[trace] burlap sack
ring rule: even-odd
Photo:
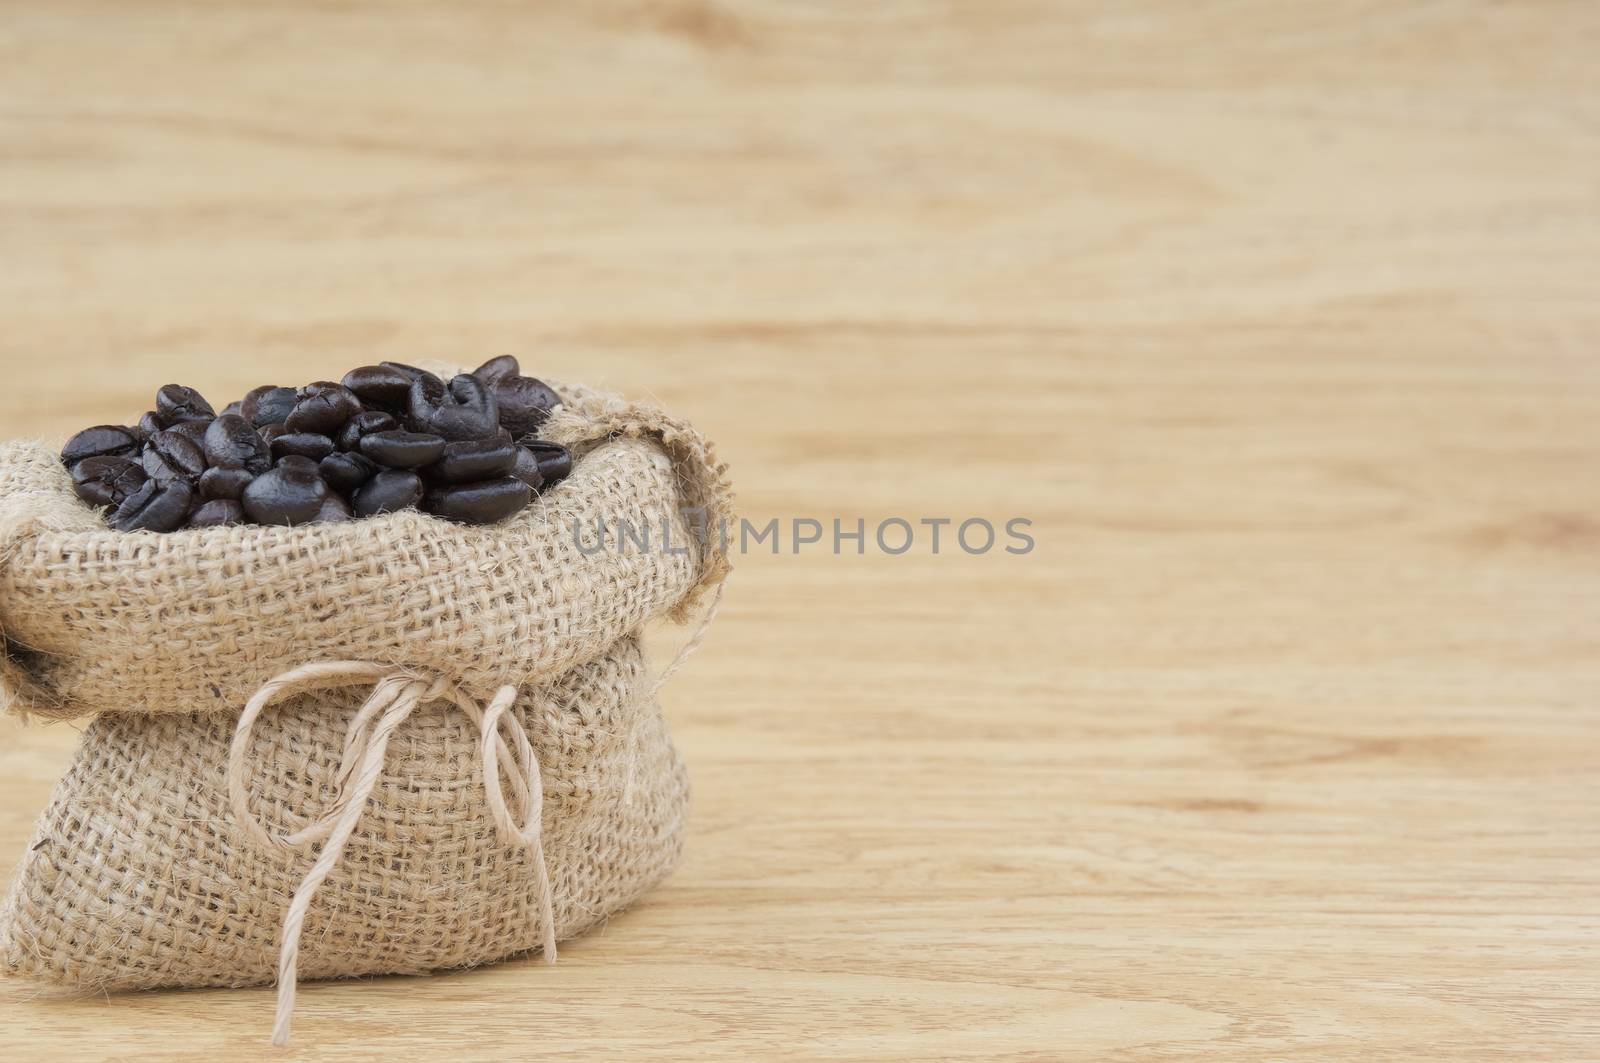
[[[667,873],[680,851],[687,778],[671,743],[637,639],[642,624],[661,615],[680,621],[708,607],[730,566],[713,533],[732,512],[727,474],[698,432],[658,411],[581,388],[561,387],[566,401],[540,434],[571,447],[578,459],[571,477],[504,524],[465,528],[414,511],[339,525],[219,528],[166,534],[112,532],[76,497],[52,449],[29,443],[0,446],[0,689],[11,712],[50,718],[91,716],[76,760],[58,787],[0,914],[0,943],[8,971],[84,991],[280,982],[279,1040],[286,1040],[295,979],[414,972],[492,962],[580,932],[625,906]],[[651,531],[647,550],[617,527],[622,520]]]

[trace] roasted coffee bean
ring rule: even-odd
[[[153,411],[148,411],[141,416],[136,426],[136,432],[142,435],[145,440],[164,429],[157,414]]]
[[[516,450],[515,461],[511,474],[526,484],[536,492],[543,487],[543,478],[538,465],[538,459],[532,451],[523,446],[518,446]]]
[[[493,383],[493,392],[498,408],[499,424],[519,439],[535,432],[562,400],[553,390],[537,379],[520,376],[507,376]]]
[[[288,455],[302,455],[317,462],[333,452],[336,448],[333,440],[324,435],[308,432],[290,432],[278,436],[271,442],[270,449],[273,456],[278,459]]]
[[[206,459],[213,468],[242,469],[255,473],[265,472],[271,465],[271,456],[269,446],[241,414],[223,414],[211,423],[205,434],[203,448]]]
[[[431,480],[453,483],[463,483],[497,478],[510,474],[515,466],[518,448],[513,444],[492,437],[487,439],[446,443],[441,457],[426,470]]]
[[[214,409],[195,389],[175,384],[164,385],[156,394],[156,417],[166,427],[187,421],[209,421],[216,416]]]
[[[242,400],[235,400],[227,405],[219,414],[219,416],[230,415],[241,415],[242,405]]]
[[[223,499],[239,500],[245,488],[254,478],[256,474],[246,469],[212,467],[201,475],[198,481],[199,498],[208,501]]]
[[[378,473],[355,493],[352,502],[353,513],[360,518],[383,513],[396,512],[415,506],[423,496],[423,483],[417,473],[395,470],[385,470]]]
[[[514,356],[504,355],[489,359],[471,373],[487,385],[493,385],[504,377],[520,376],[520,364]]]
[[[90,457],[131,454],[139,445],[139,440],[134,432],[123,426],[102,425],[80,431],[68,440],[61,453],[62,461],[69,465]]]
[[[176,423],[169,430],[185,437],[203,448],[205,435],[213,421],[205,420],[195,420]]]
[[[122,502],[110,519],[112,527],[120,531],[139,531],[170,532],[182,526],[188,514],[193,497],[193,489],[187,481],[180,479],[163,481],[152,478]]]
[[[353,515],[350,505],[339,494],[330,494],[323,503],[313,523],[338,523],[347,522],[353,519]]]
[[[342,384],[361,399],[364,403],[398,411],[405,410],[414,373],[411,368],[386,363],[381,365],[363,367],[353,370],[343,378]]]
[[[566,447],[552,442],[541,440],[530,440],[521,444],[531,452],[537,461],[544,487],[550,487],[564,479],[571,473],[573,465],[572,455]]]
[[[339,431],[336,441],[340,450],[347,451],[358,451],[360,439],[368,434],[396,429],[400,427],[394,417],[382,411],[366,411],[351,418]]]
[[[445,440],[436,435],[400,430],[393,430],[365,435],[360,441],[360,452],[380,465],[398,469],[416,468],[431,464],[439,459],[444,450]]]
[[[99,455],[82,459],[72,467],[71,472],[76,494],[89,505],[99,507],[118,505],[129,495],[137,491],[148,478],[141,465],[128,457],[116,455]]]
[[[498,408],[493,394],[484,383],[467,373],[455,377],[446,388],[437,377],[426,375],[413,380],[408,407],[408,425],[412,430],[437,435],[448,441],[475,439],[493,436],[498,426]]]
[[[319,465],[320,476],[336,491],[347,496],[365,482],[377,471],[378,465],[360,453],[334,453],[322,459]]]
[[[297,402],[296,390],[291,388],[268,385],[251,390],[240,402],[240,414],[257,429],[262,429],[270,425],[282,425]]]
[[[153,479],[164,481],[183,480],[193,482],[207,469],[206,459],[201,447],[185,435],[175,430],[166,430],[156,434],[146,443],[143,453],[142,462],[145,472]]]
[[[390,361],[384,361],[379,364],[381,368],[395,370],[407,376],[408,380],[414,380],[420,377],[434,375],[427,371],[407,364]]]
[[[308,385],[299,391],[297,403],[285,422],[292,433],[308,432],[332,436],[350,418],[362,412],[361,401],[353,392],[339,384],[323,381]]]
[[[518,479],[510,476],[472,483],[437,486],[428,492],[424,504],[425,511],[450,520],[470,524],[488,524],[497,522],[516,513],[528,504],[532,496],[530,486]]]
[[[269,446],[276,439],[284,435],[290,434],[286,426],[281,423],[264,425],[257,430],[264,443]]]
[[[269,525],[294,525],[308,523],[316,517],[329,494],[329,489],[313,467],[309,470],[288,463],[287,459],[272,470],[254,479],[243,491],[242,502],[245,513],[257,523]]]
[[[305,474],[320,475],[320,467],[319,462],[304,455],[290,454],[282,457],[275,462],[275,467],[291,469]]]
[[[205,502],[189,515],[186,528],[202,528],[238,525],[245,522],[246,516],[241,503],[234,499],[220,498]]]

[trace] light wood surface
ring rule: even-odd
[[[259,382],[303,383],[371,360],[520,354],[531,370],[659,398],[720,441],[751,519],[1032,518],[1032,554],[841,556],[819,549],[742,558],[719,625],[666,697],[696,788],[686,860],[648,900],[544,965],[522,961],[449,976],[308,987],[289,1054],[268,1051],[269,988],[58,1001],[0,982],[0,1055],[36,1059],[1056,1059],[1600,1058],[1600,8],[1588,3],[999,3],[27,4],[12,0],[0,28],[1,435],[52,434],[140,413],[159,384],[180,380],[224,401]],[[75,742],[74,730],[0,724],[0,872],[7,875]]]

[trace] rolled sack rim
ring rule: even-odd
[[[728,467],[717,458],[713,444],[689,424],[656,407],[578,385],[552,384],[565,399],[540,429],[539,437],[569,447],[575,460],[572,474],[511,518],[494,525],[469,527],[414,510],[368,517],[346,523],[281,526],[243,525],[168,532],[121,532],[107,526],[100,513],[77,498],[67,468],[59,461],[59,446],[38,439],[0,442],[0,568],[9,567],[20,551],[44,548],[56,556],[97,552],[96,547],[126,553],[129,543],[166,548],[135,552],[134,566],[169,555],[170,546],[224,547],[248,554],[305,543],[308,549],[354,545],[384,531],[412,526],[406,534],[439,540],[490,540],[541,524],[549,524],[557,534],[574,534],[556,525],[564,516],[562,500],[583,501],[576,493],[593,461],[604,460],[607,444],[628,439],[649,444],[667,457],[679,497],[678,511],[702,514],[707,529],[726,527],[735,519]],[[41,664],[56,655],[18,641],[7,602],[0,598],[0,711],[21,717],[65,718],[99,710],[72,711],[67,699],[39,678]],[[733,564],[714,533],[686,544],[697,574],[687,590],[658,616],[677,624],[689,623],[731,572]],[[48,490],[17,490],[6,472],[15,462],[34,463],[47,460],[52,472],[33,471],[50,479]]]

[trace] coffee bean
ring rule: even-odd
[[[158,416],[154,411],[148,411],[141,416],[135,430],[146,439],[165,429]]]
[[[488,439],[452,442],[445,445],[441,457],[426,470],[431,479],[452,483],[463,483],[497,478],[511,473],[515,465],[518,448],[513,444],[492,437]]]
[[[270,444],[271,453],[276,458],[281,458],[287,455],[302,455],[317,462],[335,451],[334,441],[327,436],[309,432],[289,432],[276,437]]]
[[[378,366],[366,366],[353,370],[343,378],[342,384],[367,404],[379,406],[398,411],[404,411],[407,405],[410,387],[414,374],[409,367],[386,363]]]
[[[351,418],[339,431],[336,441],[340,450],[347,451],[359,450],[359,441],[364,435],[395,429],[399,427],[394,417],[382,411],[366,411]]]
[[[212,467],[201,475],[198,481],[199,494],[202,499],[208,501],[223,499],[239,500],[246,486],[254,479],[256,474],[246,469]]]
[[[271,425],[282,425],[297,402],[296,389],[267,385],[252,390],[241,400],[240,414],[256,428],[261,429]]]
[[[522,446],[516,447],[515,461],[511,474],[526,484],[536,492],[543,487],[543,479],[539,469],[537,458],[532,451]]]
[[[532,492],[527,484],[513,477],[502,478],[472,483],[437,486],[428,492],[424,504],[426,511],[449,520],[470,524],[491,524],[511,516],[526,506],[532,498]]]
[[[350,521],[354,518],[350,505],[339,494],[330,494],[323,503],[312,523],[341,523]]]
[[[241,414],[224,414],[211,423],[205,434],[203,448],[206,459],[213,468],[241,469],[256,473],[265,472],[271,465],[271,455],[269,446]]]
[[[137,491],[148,479],[141,465],[128,457],[116,455],[97,455],[80,460],[71,470],[75,493],[89,505],[99,507],[118,505],[129,495]]]
[[[145,471],[151,478],[162,481],[186,480],[192,481],[198,478],[207,468],[205,456],[200,446],[185,435],[175,430],[167,430],[155,434],[146,444],[143,452],[142,463]]]
[[[164,385],[156,394],[156,416],[165,428],[182,422],[200,420],[208,421],[217,416],[212,407],[195,389],[175,384]]]
[[[426,375],[413,380],[408,407],[408,426],[415,431],[433,434],[450,441],[477,439],[494,435],[498,426],[498,410],[493,393],[479,380],[469,374],[462,374],[453,379],[446,388],[437,377]]]
[[[492,386],[501,379],[520,375],[520,364],[514,356],[504,355],[489,359],[471,373],[484,383]]]
[[[264,425],[258,429],[258,434],[269,447],[272,442],[283,435],[290,434],[286,426],[281,423]]]
[[[512,376],[498,379],[492,387],[498,409],[499,424],[519,439],[536,431],[549,416],[553,408],[561,403],[561,399],[554,391],[537,379],[520,376]]]
[[[323,381],[308,385],[299,391],[297,401],[285,422],[292,433],[308,432],[332,436],[350,418],[362,412],[361,401],[353,392],[339,384]]]
[[[337,492],[348,495],[365,482],[377,471],[378,465],[360,453],[334,453],[322,459],[319,465],[320,476]]]
[[[242,400],[235,400],[227,405],[219,414],[219,416],[230,415],[241,415],[242,405]]]
[[[139,441],[134,432],[123,426],[102,425],[80,431],[68,440],[61,453],[63,462],[70,465],[90,457],[114,455],[129,455],[139,446]]]
[[[399,430],[392,430],[365,435],[360,441],[361,453],[381,465],[399,469],[417,468],[436,462],[444,451],[445,441],[437,435]]]
[[[427,371],[414,366],[392,361],[384,361],[379,364],[380,368],[395,370],[403,374],[411,381],[421,377],[434,375]]]
[[[309,471],[297,465],[288,464],[287,459],[272,470],[254,479],[244,490],[242,500],[244,511],[253,521],[268,525],[294,525],[308,523],[316,517],[330,491],[313,467]]]
[[[415,506],[424,494],[421,478],[414,472],[394,470],[385,470],[378,473],[355,493],[352,502],[353,513],[360,518],[383,513],[395,512]]]
[[[246,515],[240,502],[234,499],[220,498],[206,502],[194,510],[188,518],[186,528],[197,528],[229,526],[245,523]]]
[[[177,423],[167,430],[186,437],[203,449],[205,435],[213,421],[205,420],[195,420]]]
[[[188,514],[193,497],[193,489],[187,481],[180,479],[164,481],[152,478],[123,501],[110,519],[111,526],[120,531],[139,531],[170,532],[182,526]]]
[[[320,467],[319,462],[304,455],[294,454],[288,454],[278,459],[275,463],[275,468],[286,468],[310,475],[320,475]]]
[[[532,453],[538,464],[540,474],[544,487],[548,488],[566,478],[572,472],[573,460],[570,451],[562,445],[542,440],[530,440],[523,443],[524,447]]]

